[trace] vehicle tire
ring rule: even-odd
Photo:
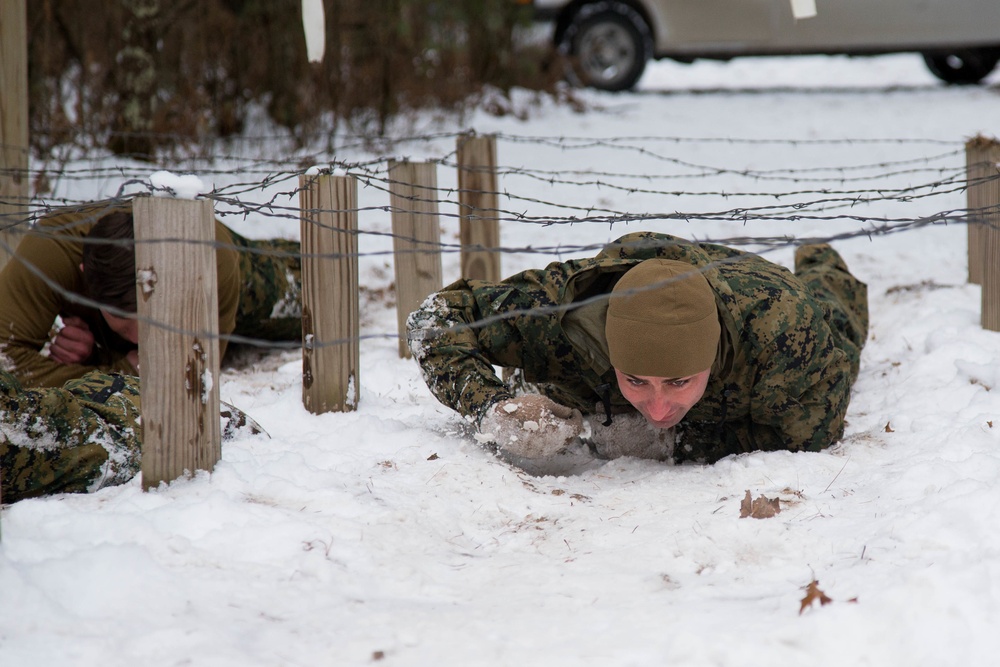
[[[559,45],[560,49],[569,59],[568,77],[572,83],[609,91],[619,91],[632,89],[643,73],[647,62],[652,56],[652,37],[650,28],[641,15],[627,4],[613,0],[584,4],[573,17],[563,35]]]
[[[930,72],[946,83],[963,85],[976,84],[991,73],[1000,59],[1000,49],[962,49],[949,52],[928,52],[923,54],[924,61]]]

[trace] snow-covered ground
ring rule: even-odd
[[[952,223],[840,240],[835,244],[871,291],[871,328],[843,442],[822,453],[755,453],[697,467],[622,458],[567,476],[531,476],[493,457],[474,442],[458,416],[431,398],[413,361],[398,359],[395,339],[375,336],[362,342],[359,410],[315,417],[302,408],[298,352],[251,357],[222,375],[221,396],[248,411],[271,435],[227,443],[216,469],[144,494],[137,482],[97,493],[26,501],[3,507],[0,549],[0,666],[580,665],[927,665],[994,665],[1000,641],[1000,432],[1000,335],[979,328],[980,288],[966,283],[966,228]],[[503,255],[503,273],[589,253],[578,250],[642,228],[711,240],[748,236],[832,237],[963,208],[964,140],[978,133],[1000,134],[1000,75],[983,87],[951,88],[936,83],[915,55],[872,58],[749,59],[725,64],[654,64],[634,94],[576,93],[588,112],[517,96],[516,113],[498,117],[477,112],[439,127],[418,117],[408,132],[474,130],[498,134],[503,209],[534,217],[583,218],[603,212],[691,214],[688,219],[543,225],[509,221],[502,226],[502,245],[550,249]],[[392,271],[386,194],[374,185],[360,188],[363,309],[363,334],[393,334]],[[69,164],[89,171],[83,180],[56,179],[54,198],[88,199],[115,193],[126,177],[95,170],[106,161]],[[233,158],[192,169],[202,181],[230,193],[276,169]],[[298,236],[297,221],[258,214],[224,221],[250,236]],[[454,149],[454,136],[398,145],[391,157],[446,159]],[[745,492],[781,499],[781,513],[770,519],[739,518]],[[292,178],[240,197],[294,206]],[[705,221],[703,214],[769,206],[773,219]],[[458,242],[454,207],[442,203],[444,241]],[[807,585],[815,580],[832,602],[802,607]],[[309,159],[359,161],[379,156],[354,149]],[[792,249],[759,244],[772,260],[790,265]],[[457,278],[458,256],[444,255],[445,282]],[[122,166],[130,174],[192,165]],[[454,186],[453,168],[440,166],[440,187]],[[907,201],[878,197],[913,186]],[[834,200],[794,210],[785,204]]]

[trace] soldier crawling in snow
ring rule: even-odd
[[[129,482],[141,469],[142,432],[140,413],[139,377],[92,371],[59,387],[24,388],[12,374],[0,370],[0,490],[4,504],[55,493],[83,493]],[[232,405],[224,404],[220,414],[222,441],[262,433],[257,423]]]
[[[408,320],[410,347],[434,396],[476,423],[481,433],[506,454],[530,460],[546,460],[585,434],[597,454],[608,459],[620,456],[713,462],[727,455],[758,450],[819,451],[842,438],[846,412],[868,326],[867,287],[851,275],[839,254],[827,244],[799,246],[795,256],[795,274],[756,255],[717,245],[694,243],[667,235],[643,232],[625,235],[593,258],[550,264],[546,269],[525,271],[498,283],[462,279],[429,298]],[[493,372],[494,365],[515,370],[507,384]]]
[[[26,387],[57,387],[92,370],[136,374],[137,320],[76,302],[71,295],[82,295],[124,313],[137,312],[136,279],[131,202],[105,202],[61,209],[45,217],[24,238],[0,275],[0,369],[10,372]],[[219,329],[222,334],[232,333],[265,340],[294,340],[301,336],[299,243],[282,240],[247,240],[217,221],[215,226],[219,305]],[[63,326],[58,331],[52,326],[58,315]],[[220,339],[220,353],[225,353],[226,343]]]

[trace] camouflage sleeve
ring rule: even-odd
[[[850,362],[846,354],[835,346],[833,336],[820,311],[808,301],[799,301],[794,310],[786,309],[784,313],[794,312],[799,316],[777,327],[765,358],[759,359],[751,409],[753,448],[764,450],[780,449],[818,451],[835,443],[843,435],[844,419],[849,400],[852,379]]]
[[[551,362],[550,346],[557,319],[553,314],[531,310],[556,303],[562,274],[551,268],[560,266],[554,263],[549,269],[527,271],[497,283],[469,280],[460,280],[428,298],[408,319],[408,335],[410,348],[432,393],[444,404],[467,416],[480,419],[489,406],[512,395],[508,387],[495,375],[494,366],[526,369],[535,380],[538,372],[544,373]]]
[[[484,311],[482,304],[485,286],[477,287],[470,281],[460,280],[442,291],[432,295],[407,319],[409,348],[420,366],[427,386],[440,402],[466,416],[479,420],[489,406],[500,400],[511,397],[509,390],[494,372],[493,364],[504,364],[490,342],[508,341],[512,348],[520,345],[519,335],[506,319],[477,327],[476,323],[491,314],[488,308]]]

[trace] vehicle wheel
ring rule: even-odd
[[[561,40],[560,49],[570,58],[570,68],[567,74],[573,83],[610,91],[620,91],[632,88],[643,74],[647,60],[652,56],[652,38],[650,28],[638,12],[623,2],[609,1],[585,4],[572,19]]]
[[[978,83],[992,72],[1000,59],[1000,51],[993,49],[966,49],[950,52],[932,52],[924,53],[923,57],[926,65],[933,75],[950,84],[961,84],[965,85]]]

